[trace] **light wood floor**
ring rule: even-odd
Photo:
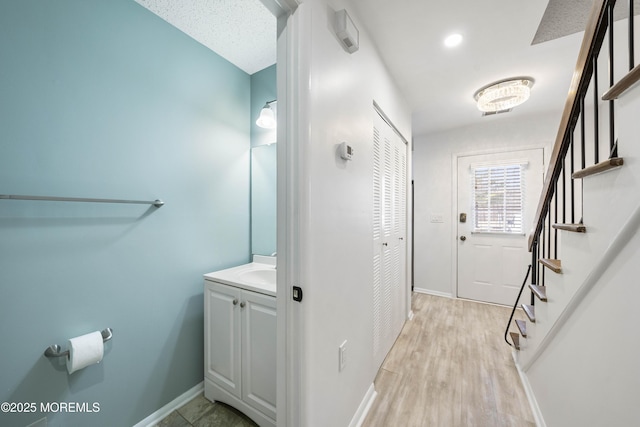
[[[383,364],[375,380],[375,387],[378,395],[362,427],[418,427],[492,427],[496,426],[513,427],[535,427],[535,423],[508,345],[503,341],[504,329],[510,314],[510,308],[414,293],[412,306],[414,318],[406,323],[401,334]],[[515,317],[523,318],[519,312]]]

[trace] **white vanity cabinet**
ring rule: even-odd
[[[275,296],[214,281],[205,276],[204,308],[205,312],[205,397],[211,400],[223,402],[240,410],[261,426],[275,427],[276,411],[276,300]]]

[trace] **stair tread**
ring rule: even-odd
[[[562,271],[561,264],[561,260],[555,259],[539,259],[539,263],[557,273],[561,273]]]
[[[568,231],[581,233],[585,233],[586,231],[586,227],[582,224],[566,224],[556,223],[551,226],[555,229]]]
[[[525,312],[525,313],[529,319],[532,323],[535,323],[535,309],[533,305],[522,304],[522,307]]]
[[[616,99],[623,94],[637,83],[640,78],[640,65],[637,65],[624,76],[605,93],[602,97],[602,101],[608,101]]]
[[[597,174],[622,166],[624,162],[622,158],[618,157],[614,157],[606,160],[597,164],[575,172],[571,175],[573,179],[578,179]]]
[[[516,319],[515,322],[517,326],[522,337],[526,338],[527,337],[526,326],[527,324],[525,320]]]
[[[518,350],[520,350],[519,340],[519,336],[518,333],[514,332],[510,332],[510,335],[515,348]]]
[[[542,301],[546,302],[547,300],[546,292],[546,288],[547,287],[530,284],[529,283],[529,287],[534,294]]]

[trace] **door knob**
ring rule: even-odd
[[[466,236],[462,235],[461,237],[460,235],[460,240],[462,241],[466,241]]]
[[[237,298],[233,300],[232,303],[233,305],[237,305],[238,304],[238,300]]]

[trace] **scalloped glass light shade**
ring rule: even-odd
[[[272,110],[270,106],[266,105],[261,111],[259,116],[256,121],[256,125],[263,128],[271,129],[275,128],[277,123],[275,118],[275,114],[273,110]]]

